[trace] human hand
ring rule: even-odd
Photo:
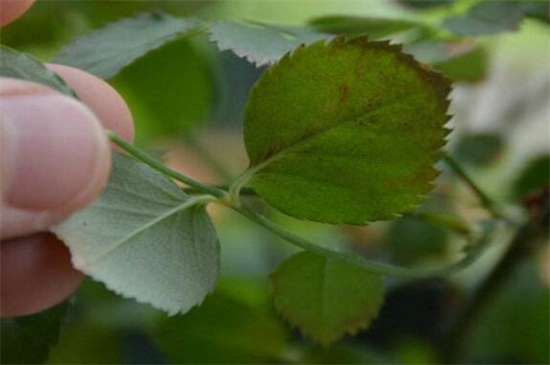
[[[125,103],[118,93],[102,80],[77,69],[59,65],[46,65],[60,75],[77,94],[82,103],[39,84],[8,78],[0,78],[0,207],[1,265],[0,316],[13,316],[31,314],[59,303],[76,290],[83,276],[72,267],[68,250],[55,236],[46,232],[48,228],[90,203],[101,191],[107,180],[111,165],[111,147],[104,133],[104,128],[112,130],[128,140],[133,139],[133,123],[131,115]],[[13,21],[30,7],[34,0],[0,0],[0,27]]]

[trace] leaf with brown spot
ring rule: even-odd
[[[439,173],[433,166],[441,156],[441,149],[445,144],[448,101],[450,82],[439,73],[422,65],[401,51],[401,47],[384,42],[370,42],[364,36],[348,40],[340,36],[328,44],[322,41],[298,49],[284,57],[264,74],[251,93],[245,113],[244,138],[251,164],[246,174],[250,186],[272,206],[293,217],[328,223],[364,224],[373,221],[387,219],[411,210],[421,203],[432,187],[431,182]]]

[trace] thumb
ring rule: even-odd
[[[90,110],[78,101],[37,84],[13,79],[2,79],[0,90],[0,170],[1,204],[0,224],[2,238],[11,238],[45,230],[74,211],[81,208],[93,200],[105,183],[110,169],[110,147],[101,125]]]

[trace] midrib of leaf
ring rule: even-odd
[[[86,266],[91,266],[99,262],[107,255],[113,252],[129,241],[134,238],[141,233],[168,218],[171,216],[189,208],[197,204],[209,202],[214,199],[210,196],[197,196],[199,197],[192,198],[161,215],[155,219],[137,229],[113,244],[113,245],[100,254],[98,256],[95,260],[86,262]]]
[[[402,98],[396,98],[394,101],[385,103],[385,105],[378,107],[376,110],[364,112],[350,118],[339,123],[332,124],[312,135],[304,137],[277,152],[256,165],[251,166],[237,179],[241,188],[246,185],[252,176],[273,163],[285,157],[289,153],[299,148],[313,140],[333,130],[344,126],[348,124],[360,123],[361,119],[366,118],[370,115],[377,113],[384,109],[394,105],[396,103],[403,103],[407,100],[412,98],[416,95],[409,95]]]

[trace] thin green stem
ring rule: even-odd
[[[241,191],[245,186],[256,171],[255,169],[248,168],[250,169],[245,170],[242,174],[238,176],[229,189],[229,200],[232,206],[237,207],[241,205],[240,199]]]
[[[466,172],[455,159],[448,155],[447,154],[444,158],[445,161],[452,170],[461,177],[464,181],[474,192],[479,198],[482,204],[495,218],[502,219],[506,219],[506,216],[502,213],[498,207],[497,203],[492,200],[478,185]]]
[[[252,188],[244,187],[240,190],[240,196],[254,197],[258,197],[256,193]],[[201,194],[203,193],[199,190],[191,187],[184,187],[182,190],[186,193],[192,195]],[[226,191],[231,188],[230,187],[229,185],[215,185],[212,187],[225,191]]]
[[[125,151],[137,159],[145,163],[163,174],[190,186],[191,187],[203,193],[208,194],[220,199],[227,196],[227,192],[218,188],[210,186],[204,184],[169,168],[140,149],[129,143],[112,131],[105,131],[110,140]]]
[[[472,264],[484,251],[491,235],[490,232],[486,232],[479,241],[472,248],[464,258],[454,264],[444,268],[438,269],[410,269],[369,260],[352,253],[341,252],[322,247],[311,242],[287,230],[283,227],[261,215],[244,205],[241,205],[237,207],[233,206],[233,209],[283,239],[307,251],[312,252],[329,259],[340,260],[363,268],[370,271],[385,275],[410,279],[415,279],[447,276],[463,269]]]

